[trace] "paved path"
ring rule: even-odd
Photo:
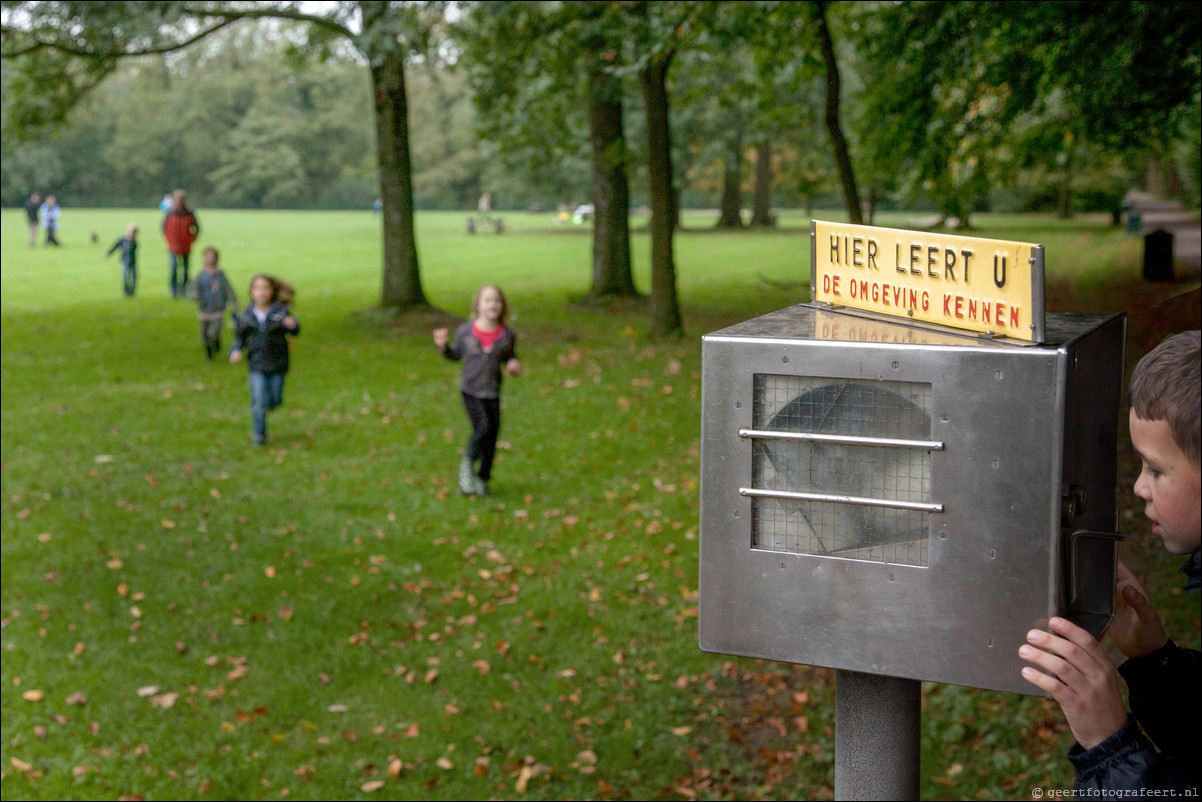
[[[1133,190],[1124,198],[1132,211],[1141,214],[1142,234],[1161,229],[1169,231],[1174,235],[1173,247],[1176,279],[1202,277],[1202,218],[1196,213],[1184,208],[1180,203],[1158,200],[1147,194]]]

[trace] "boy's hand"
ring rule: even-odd
[[[286,328],[291,329],[297,329],[297,322],[294,316],[289,315],[284,318],[283,323]]]
[[[511,375],[516,376],[520,374],[521,368],[521,362],[516,358],[511,358],[506,364],[506,368]]]
[[[1096,640],[1086,631],[1062,618],[1054,617],[1049,622],[1052,633],[1036,630],[1028,631],[1027,643],[1019,648],[1019,657],[1049,673],[1028,667],[1021,670],[1025,679],[1051,695],[1060,706],[1077,741],[1085,749],[1092,748],[1116,733],[1128,721],[1120,693],[1117,672]]]
[[[233,349],[230,353],[229,358],[230,364],[236,364],[240,361],[242,356],[241,351],[237,349]]]
[[[1115,616],[1107,632],[1112,641],[1127,658],[1140,657],[1155,651],[1165,645],[1169,639],[1162,625],[1155,607],[1150,602],[1144,589],[1128,568],[1120,561],[1117,565]]]
[[[435,346],[441,351],[445,349],[449,341],[449,330],[446,328],[439,328],[432,331]]]

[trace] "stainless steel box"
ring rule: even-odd
[[[732,326],[703,338],[699,643],[708,651],[1030,694],[1038,691],[1021,678],[1017,651],[1029,628],[1044,626],[1051,615],[1065,615],[1099,634],[1113,614],[1117,418],[1123,380],[1125,317],[1048,314],[1044,344],[994,340],[804,303]]]

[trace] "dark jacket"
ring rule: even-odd
[[[111,255],[114,251],[120,250],[122,254],[122,264],[131,267],[136,267],[136,262],[137,240],[120,237],[107,252],[106,256]]]
[[[188,282],[185,293],[187,297],[197,302],[199,312],[205,313],[222,312],[228,307],[237,307],[237,301],[236,294],[226,275],[222,270],[210,274],[208,270],[204,270],[197,276]]]
[[[1104,742],[1087,751],[1075,743],[1068,755],[1077,772],[1075,788],[1100,798],[1102,791],[1147,789],[1172,790],[1183,796],[1186,789],[1197,790],[1200,780],[1199,757],[1202,753],[1202,681],[1202,653],[1176,645],[1171,641],[1151,654],[1127,660],[1118,669],[1128,686],[1132,714],[1123,728]],[[1199,553],[1195,552],[1181,570],[1187,577],[1186,589],[1196,593],[1199,589]]]
[[[461,324],[443,353],[445,357],[453,361],[464,361],[460,383],[461,391],[477,398],[498,398],[505,364],[516,356],[516,335],[510,328],[503,326],[501,335],[487,353],[472,331],[472,322]]]
[[[186,207],[178,209],[174,208],[164,217],[163,230],[170,252],[177,255],[189,254],[192,246],[199,234],[199,226],[198,221],[193,211]]]
[[[249,370],[269,374],[287,373],[289,367],[289,350],[288,335],[296,336],[299,332],[299,322],[292,330],[285,326],[284,319],[291,314],[284,304],[276,303],[269,309],[265,324],[261,326],[255,315],[251,304],[234,320],[234,341],[231,350],[241,350]]]

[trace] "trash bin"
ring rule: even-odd
[[[1144,255],[1143,278],[1149,281],[1170,281],[1174,280],[1173,259],[1173,234],[1163,229],[1159,229],[1148,233],[1144,237]]]
[[[1141,233],[1142,227],[1142,215],[1139,211],[1130,210],[1127,214],[1127,223],[1126,232],[1129,234],[1137,234]]]

